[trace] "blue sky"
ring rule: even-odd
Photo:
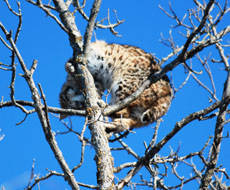
[[[0,134],[4,134],[5,138],[0,143],[0,189],[3,185],[7,190],[14,190],[23,189],[28,183],[33,159],[35,159],[35,173],[43,176],[47,173],[46,169],[61,171],[46,141],[36,114],[30,115],[22,125],[15,125],[25,117],[19,109],[13,108],[0,109]],[[34,59],[38,59],[38,66],[35,72],[34,77],[36,84],[41,83],[49,105],[59,107],[58,95],[66,76],[64,65],[72,53],[67,36],[51,18],[47,17],[43,11],[22,0],[21,5],[23,16],[22,30],[17,44],[26,64],[29,68]],[[107,30],[96,29],[95,33],[97,38],[108,42],[134,45],[154,54],[159,58],[167,56],[172,50],[160,43],[161,32],[167,39],[171,26],[176,24],[158,8],[158,4],[168,10],[168,1],[164,0],[145,1],[121,0],[113,1],[109,0],[102,2],[101,10],[98,16],[98,21],[106,16],[108,7],[110,11],[110,18],[114,21],[113,9],[117,10],[118,18],[126,21],[116,29],[122,37],[115,37]],[[202,109],[210,105],[208,101],[209,94],[191,78],[188,82],[175,96],[170,109],[160,127],[158,137],[158,142],[172,129],[175,123],[191,113]],[[175,152],[180,147],[179,156],[200,150],[214,130],[216,118],[207,121],[199,122],[193,122],[181,131],[158,153],[163,156],[169,155],[171,147]],[[58,143],[67,161],[71,168],[79,163],[80,144],[76,136],[72,134],[57,136]],[[76,171],[76,180],[84,183],[96,184],[94,153],[93,147],[87,145],[83,167]],[[142,141],[150,142],[154,130],[153,125],[137,130],[135,134],[131,134],[124,141],[142,157],[145,149]],[[223,84],[226,77],[226,73],[222,64],[210,63],[217,91],[217,97],[221,99]],[[8,30],[12,29],[14,32],[17,25],[17,18],[10,13],[4,2],[0,0],[0,20]],[[31,95],[24,79],[19,75],[22,71],[18,64],[16,82],[16,99],[31,100]],[[9,72],[0,70],[0,95],[5,101],[10,99],[9,95],[10,91],[9,87],[11,78]],[[42,190],[55,189],[70,189],[65,181],[59,177],[54,177],[40,184]],[[230,155],[229,149],[230,143],[229,139],[224,139],[218,164],[223,164],[229,173],[230,167],[229,159]],[[172,2],[172,6],[181,19],[188,9],[195,6],[192,0],[186,1],[176,0]],[[180,86],[186,77],[186,72],[182,66],[178,66],[171,74],[176,87]],[[127,161],[136,161],[133,157],[121,151],[117,152],[112,152],[116,166]],[[0,62],[10,65],[10,52],[0,42]],[[53,131],[65,131],[64,127],[58,119],[50,115],[51,123]],[[185,40],[182,36],[178,34],[178,30],[185,32],[184,28],[176,28],[172,33],[177,45],[182,45]],[[81,132],[84,119],[79,117],[71,117],[74,129]],[[76,22],[81,34],[84,34],[86,23],[80,15],[76,15]],[[205,73],[197,77],[210,88],[212,87]],[[194,58],[192,67],[198,71],[202,68],[199,62]],[[192,173],[191,169],[184,167],[178,169],[181,174]],[[214,50],[210,48],[202,54],[202,56],[211,54],[217,57]],[[229,13],[220,27],[229,26]],[[150,178],[143,168],[140,172],[148,179]],[[15,1],[9,0],[13,8],[17,8]],[[224,135],[226,135],[230,125],[225,125]],[[173,178],[169,176],[167,181],[173,185]],[[86,13],[89,13],[90,2],[86,8]],[[118,177],[124,177],[128,169]],[[90,137],[88,129],[85,137]],[[199,165],[198,160],[193,160]],[[118,144],[112,144],[113,148]],[[133,179],[139,179],[138,175]],[[193,186],[187,186],[188,189]]]

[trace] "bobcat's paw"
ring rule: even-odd
[[[141,117],[141,122],[144,123],[149,123],[154,121],[155,119],[155,117],[152,111],[150,110],[148,110],[144,112]]]
[[[72,63],[68,62],[65,64],[65,69],[67,73],[74,73],[75,71],[75,69]]]
[[[117,133],[125,131],[130,130],[129,119],[123,118],[125,119],[114,119],[114,121],[110,123],[106,126],[106,132],[109,133]]]

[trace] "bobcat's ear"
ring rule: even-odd
[[[64,119],[69,115],[66,114],[60,114],[60,120]]]

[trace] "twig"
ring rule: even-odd
[[[154,128],[154,133],[150,143],[149,142],[149,146],[146,148],[145,152],[147,153],[152,147],[154,147],[155,144],[157,139],[158,130],[160,126],[161,122],[161,119],[158,119],[155,127]]]
[[[17,15],[19,20],[15,35],[14,39],[14,43],[16,43],[18,39],[20,31],[21,31],[22,25],[22,15],[20,6],[20,2],[18,1],[17,0],[18,9],[18,13],[19,11],[18,15]]]
[[[54,107],[49,106],[48,107],[47,106],[48,112],[61,114],[65,113],[63,114],[73,115],[86,116],[86,114],[84,110],[67,109],[65,109]],[[23,106],[29,106],[34,108],[37,106],[34,103],[34,102],[25,101],[21,100],[15,100],[16,103]],[[11,101],[4,101],[0,102],[0,108],[1,108],[7,107],[14,106],[13,102]],[[36,112],[35,111],[35,109],[33,109],[28,111],[28,114]],[[43,111],[45,108],[43,105],[42,107]]]
[[[113,139],[109,139],[109,142],[114,142],[125,137],[129,134],[129,130],[125,131],[123,134],[119,134],[119,136],[118,136]]]
[[[216,109],[220,106],[220,102],[217,102],[212,105],[200,111],[192,113],[183,119],[179,122],[177,122],[173,130],[169,133],[157,144],[152,148],[141,158],[139,160],[136,164],[134,168],[129,171],[127,176],[121,180],[120,181],[117,186],[118,189],[120,189],[124,187],[131,179],[144,165],[148,163],[150,159],[156,155],[167,142],[174,136],[184,127],[189,123],[200,118],[202,116],[206,115]]]
[[[80,186],[92,189],[98,189],[98,186],[91,185],[82,183],[80,182],[78,182],[79,186]]]
[[[37,3],[31,0],[25,0],[30,3],[31,3],[31,4],[36,6],[40,8],[48,15],[59,25],[61,29],[65,31],[67,33],[68,33],[68,29],[63,25],[55,15],[50,12],[50,9],[53,9],[54,11],[54,8],[50,6],[44,6],[42,2],[41,1],[41,0],[38,1],[41,3]]]
[[[0,39],[5,46],[10,50],[12,51],[13,49],[9,46],[11,45],[7,44],[7,43],[0,35]],[[0,23],[1,25],[1,21]]]
[[[21,125],[27,118],[29,114],[30,113],[26,113],[24,117],[20,122],[16,123],[16,125]]]
[[[28,70],[26,65],[11,35],[1,23],[0,22],[0,27],[6,36],[8,41],[10,42],[12,49],[13,47],[14,52],[17,57],[21,67],[24,73],[24,77],[30,89],[33,101],[34,101],[34,106],[41,123],[45,136],[57,160],[65,175],[65,178],[69,183],[72,188],[72,189],[77,190],[79,189],[79,187],[74,176],[73,175],[68,165],[64,159],[64,158],[61,151],[58,146],[54,135],[49,124],[49,122],[46,117],[43,108],[38,90],[35,84],[30,71]]]
[[[205,24],[207,19],[208,19],[209,13],[211,10],[215,2],[215,0],[210,0],[206,7],[204,11],[204,14],[200,23],[198,27],[191,33],[186,42],[184,46],[181,54],[180,55],[180,56],[184,56],[190,44],[196,35],[201,31]]]
[[[34,187],[42,181],[43,181],[53,176],[59,176],[64,177],[64,174],[59,173],[55,171],[52,171],[48,170],[49,172],[46,176],[42,177],[36,176],[38,177],[34,179],[34,183],[32,184],[29,183],[27,187],[26,186],[26,190],[32,190],[33,188]]]
[[[214,80],[210,67],[209,67],[207,59],[206,59],[203,61],[199,55],[198,53],[197,56],[197,57],[199,61],[200,61],[208,75],[210,79],[212,86],[213,91],[212,95],[213,97],[216,101],[218,100],[216,96],[216,90]]]
[[[81,147],[81,156],[80,163],[72,169],[73,174],[74,172],[74,171],[81,167],[84,161],[85,146],[87,141],[85,141],[83,136],[86,129],[87,123],[88,123],[88,119],[86,117],[85,123],[82,130],[80,138],[79,138],[82,144]]]
[[[209,161],[208,160],[207,168],[203,176],[202,177],[200,187],[202,189],[207,189],[210,184],[218,159],[220,151],[221,141],[222,141],[223,129],[225,122],[224,123],[225,119],[226,112],[230,103],[230,70],[227,70],[228,75],[225,83],[224,86],[223,94],[220,106],[220,110],[217,119],[215,129],[214,141],[212,147],[212,149]],[[229,65],[225,56],[223,50],[219,44],[216,44],[217,47],[219,51],[219,53],[221,57],[224,62],[227,69],[229,68]]]
[[[210,94],[214,100],[218,101],[218,100],[214,92],[213,92],[203,83],[192,73],[191,74],[191,75],[197,83],[210,93]]]
[[[110,115],[124,108],[131,103],[138,97],[139,97],[144,90],[149,86],[157,81],[161,78],[166,75],[166,73],[172,70],[181,63],[182,63],[188,59],[193,57],[195,54],[199,52],[204,48],[215,43],[214,41],[212,42],[209,40],[206,41],[206,42],[195,47],[189,51],[187,52],[183,52],[183,51],[171,62],[164,67],[163,66],[162,70],[151,75],[150,76],[138,89],[138,90],[131,95],[127,97],[123,100],[119,102],[114,105],[109,106],[104,109],[104,115]]]
[[[83,53],[84,55],[85,60],[86,60],[88,55],[89,45],[91,42],[92,35],[95,24],[96,17],[99,11],[101,3],[101,0],[95,0],[91,10],[90,16],[88,22],[88,26],[87,24],[86,31],[84,37]]]
[[[19,17],[20,15],[20,13],[15,12],[11,7],[8,1],[9,0],[4,0],[8,8],[14,15]],[[17,3],[19,4],[18,1]]]
[[[82,135],[82,134],[74,130],[73,129],[72,125],[69,127],[67,122],[63,121],[65,120],[61,120],[61,123],[69,130],[67,131],[61,132],[57,131],[55,135],[56,135],[56,136],[60,134],[63,135],[61,134],[66,134],[71,132],[77,135],[78,138],[81,139],[83,138],[84,141],[89,144],[92,144],[90,140],[89,139],[85,137],[81,137]],[[53,116],[59,119],[60,119],[60,117],[54,114],[52,114]]]
[[[136,158],[136,159],[140,159],[140,158],[137,153],[132,150],[126,143],[121,140],[123,139],[119,139],[118,141],[121,145],[128,153],[129,154],[130,154]],[[118,135],[116,134],[113,135],[116,137],[118,137]]]
[[[48,108],[45,94],[44,93],[42,87],[40,83],[38,83],[38,86],[41,93],[41,98],[43,99],[44,105],[44,110],[47,123],[48,127],[51,128],[51,126],[48,114]]]
[[[86,60],[89,46],[92,34],[93,29],[95,24],[95,20],[101,4],[101,0],[95,0],[92,7],[89,20],[84,37],[84,43],[83,53],[81,50],[82,39],[79,32],[76,27],[73,15],[63,11],[67,9],[65,4],[57,0],[53,0],[56,7],[60,14],[61,19],[64,25],[68,25],[68,29],[70,28],[69,36],[70,42],[74,52],[73,56],[74,60],[73,66],[76,70],[67,69],[72,77],[77,81],[79,80],[78,73],[83,77],[79,78],[83,88],[82,89],[85,95],[87,108],[86,110],[89,121],[94,121],[93,123],[89,122],[89,127],[92,137],[92,143],[96,152],[95,159],[97,166],[97,180],[99,189],[114,189],[113,161],[108,143],[107,137],[103,125],[103,118],[101,113],[101,109],[98,109],[98,98],[96,89],[93,80],[92,76],[86,67]],[[68,19],[66,19],[66,14],[68,14]],[[75,31],[75,34],[71,33]],[[71,23],[68,22],[71,21]]]
[[[79,31],[75,23],[75,17],[69,12],[68,8],[64,2],[60,0],[53,0],[53,2],[55,5],[56,10],[59,14],[61,21],[65,28],[67,29],[69,37],[71,47],[73,48],[75,54],[78,55],[82,53],[82,49],[83,45],[81,33]]]
[[[164,76],[167,72],[171,70],[181,63],[185,62],[188,59],[192,57],[197,53],[204,49],[204,48],[217,42],[218,41],[206,40],[205,42],[194,47],[189,51],[187,53],[187,50],[192,41],[195,39],[197,34],[201,31],[205,24],[209,14],[211,8],[214,3],[214,0],[210,0],[205,10],[205,13],[200,24],[189,36],[183,47],[183,48],[180,54],[171,62],[164,67],[161,71],[157,72],[149,77],[139,88],[138,90],[131,95],[126,98],[115,105],[109,106],[104,110],[104,115],[109,115],[118,111],[119,111],[124,108],[132,102],[138,97],[139,97],[142,92],[151,84],[155,82]],[[224,33],[227,34],[225,29],[225,33],[224,31],[218,34],[220,35]]]
[[[131,162],[129,163],[125,163],[115,168],[114,169],[114,173],[119,173],[122,169],[135,166],[136,162]]]
[[[86,4],[86,0],[83,0],[83,2],[81,6],[80,5],[79,0],[77,0],[72,4],[77,7],[75,9],[72,13],[73,15],[78,11],[84,8]],[[76,6],[75,4],[76,2]],[[70,0],[70,2],[71,2],[71,1]],[[83,10],[82,11],[83,13]]]
[[[33,180],[35,175],[34,174],[35,163],[35,159],[33,159],[33,161],[31,171],[30,179],[28,184],[27,187],[30,187],[32,182],[32,180]]]
[[[169,17],[176,20],[177,24],[176,26],[172,26],[172,28],[175,28],[179,26],[183,26],[189,29],[192,29],[190,26],[183,23],[187,15],[185,14],[183,18],[181,19],[183,20],[180,20],[172,8],[172,6],[170,2],[169,3],[169,8],[172,14],[172,15],[169,13],[159,5],[159,8]]]
[[[113,29],[118,26],[124,22],[124,20],[119,20],[117,14],[115,10],[114,12],[116,19],[116,23],[112,24],[110,23],[109,14],[109,12],[107,18],[109,24],[107,25],[99,24],[102,22],[100,21],[99,21],[95,23],[95,27],[101,28],[104,29],[108,29],[106,28],[110,29],[110,30],[114,35],[118,36],[118,32],[117,32]],[[79,12],[86,21],[89,21],[89,18],[83,10],[80,5],[79,1],[77,0],[76,3],[76,8],[74,12],[73,11],[73,15],[76,11],[77,9]],[[83,4],[84,6],[84,3]]]
[[[36,69],[38,62],[37,60],[33,60],[33,62],[30,69],[31,74],[33,75],[33,74]]]

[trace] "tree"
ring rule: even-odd
[[[1,110],[5,110],[11,107],[16,108],[16,117],[24,115],[23,119],[17,124],[23,126],[26,122],[37,126],[39,122],[46,140],[59,166],[57,171],[49,168],[45,175],[39,175],[33,162],[26,189],[39,189],[42,184],[57,176],[66,181],[71,189],[78,189],[82,187],[94,189],[124,189],[150,187],[154,189],[181,189],[189,187],[204,189],[225,189],[229,188],[227,163],[223,164],[227,159],[228,153],[226,147],[221,150],[221,145],[226,146],[229,142],[228,130],[230,94],[230,79],[228,58],[229,44],[228,40],[230,28],[227,24],[229,8],[228,1],[222,2],[211,0],[205,2],[193,1],[193,6],[182,16],[178,15],[172,5],[169,2],[168,11],[160,6],[163,13],[175,23],[169,31],[169,37],[161,36],[161,43],[170,49],[169,53],[160,57],[156,54],[163,69],[149,78],[133,95],[114,105],[108,106],[104,109],[99,106],[93,79],[86,66],[85,61],[94,29],[109,29],[113,35],[117,36],[121,35],[114,29],[125,21],[118,18],[119,12],[114,11],[114,18],[111,18],[109,9],[106,18],[96,21],[97,15],[100,10],[104,15],[105,11],[101,6],[101,0],[95,0],[92,5],[87,1],[82,2],[70,0],[55,0],[47,2],[27,0],[27,4],[34,5],[29,8],[34,11],[40,8],[51,19],[67,34],[73,55],[77,61],[75,65],[78,73],[71,73],[73,77],[80,74],[87,101],[87,109],[83,111],[70,109],[66,110],[50,106],[55,100],[49,101],[46,95],[48,91],[43,89],[46,83],[57,80],[58,76],[53,73],[57,70],[52,64],[52,70],[47,69],[48,65],[44,66],[42,71],[38,72],[40,61],[35,59],[31,64],[26,57],[29,53],[23,55],[25,47],[19,36],[23,31],[22,25],[23,11],[19,1],[16,8],[12,8],[12,3],[5,0],[5,9],[9,10],[7,16],[13,15],[18,19],[16,27],[0,22],[2,47],[9,52],[1,55],[0,69],[2,81],[6,78],[10,80],[9,96],[5,85],[1,86],[4,92],[0,105]],[[134,134],[116,134],[108,140],[103,127],[104,116],[108,116],[126,106],[138,97],[144,89],[166,74],[170,75],[175,94],[172,106],[168,115],[154,124],[154,128],[136,130]],[[92,146],[95,152],[96,171],[97,175],[93,172],[90,177],[96,176],[96,183],[91,183],[89,179],[84,178],[84,183],[80,181],[84,161],[87,157],[87,145]],[[61,113],[82,116],[86,119],[82,128],[74,115],[69,122],[65,120],[60,122],[65,131],[60,132],[55,126],[58,121],[57,114]],[[67,144],[71,146],[71,141],[67,141],[64,148],[62,142],[73,136],[77,137],[82,151],[77,150],[75,146],[69,148],[71,155],[65,156],[68,152]],[[143,130],[150,130],[149,134],[144,136],[144,146],[139,150],[134,151],[131,147],[135,145]],[[186,131],[192,131],[190,141],[192,145],[199,141],[199,147],[185,146],[182,141],[186,141]],[[84,36],[80,32],[80,14],[87,23]],[[60,55],[51,51],[41,51],[46,54],[46,58]],[[120,161],[121,155],[132,155]],[[78,165],[75,157],[77,153],[80,158]],[[87,173],[94,170],[92,166],[87,168]],[[1,138],[1,144],[7,139],[7,133],[5,138]],[[33,36],[33,40],[40,39],[39,36]],[[210,129],[199,130],[208,125]],[[178,107],[178,102],[187,100]],[[35,134],[30,132],[29,136],[34,138]],[[47,31],[46,33],[55,34],[55,31]],[[178,137],[179,134],[183,135],[179,141]],[[170,151],[165,147],[172,146]],[[31,49],[37,44],[32,43]],[[89,127],[90,135],[86,134]],[[45,139],[39,139],[39,144]],[[187,115],[180,114],[188,111]],[[36,72],[43,76],[36,76]],[[10,59],[6,56],[10,53]],[[8,188],[2,185],[2,189]],[[20,72],[21,78],[17,77]],[[22,79],[26,82],[21,84]],[[180,80],[185,77],[184,82]],[[62,37],[58,36],[57,41]],[[45,64],[50,64],[46,60]],[[129,145],[125,143],[129,140]]]

